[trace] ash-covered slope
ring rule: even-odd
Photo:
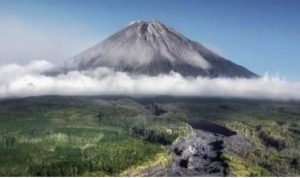
[[[82,70],[87,70],[103,66],[111,68],[118,71],[123,71],[131,73],[151,75],[158,75],[164,73],[168,73],[172,71],[177,72],[185,76],[197,76],[222,77],[246,77],[244,78],[256,77],[257,75],[238,65],[220,56],[198,43],[188,39],[173,29],[157,21],[136,21],[131,23],[126,27],[120,31],[114,34],[102,42],[97,44],[66,62],[65,69]]]

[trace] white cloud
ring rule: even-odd
[[[153,95],[197,96],[232,97],[267,99],[274,99],[287,100],[289,99],[300,100],[300,82],[289,82],[283,79],[266,75],[258,79],[241,79],[217,78],[213,79],[200,77],[194,78],[185,78],[177,73],[171,73],[167,75],[152,76],[140,75],[130,75],[126,73],[113,71],[107,68],[99,68],[95,70],[82,72],[76,71],[72,71],[65,74],[60,74],[56,76],[47,76],[42,73],[52,70],[54,66],[48,62],[44,61],[35,61],[23,66],[14,64],[6,65],[0,67],[0,98],[45,95],[53,94],[64,95],[132,95],[136,96]]]
[[[224,58],[225,55],[222,49],[217,46],[207,42],[203,42],[203,46],[204,46],[216,54],[220,56],[223,56]]]

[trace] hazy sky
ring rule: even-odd
[[[83,0],[79,1],[69,0],[0,0],[0,65],[14,62],[25,63],[34,60],[47,60],[58,63],[78,53],[82,50],[116,32],[133,20],[143,20],[156,19],[176,29],[184,35],[217,51],[229,59],[261,75],[266,71],[273,73],[278,73],[290,80],[300,80],[300,0],[253,0],[249,1],[243,0],[129,0]]]

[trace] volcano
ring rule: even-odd
[[[117,71],[127,72],[133,74],[143,74],[153,76],[170,73],[172,71],[179,73],[183,76],[226,77],[231,77],[250,78],[259,76],[254,73],[241,66],[234,63],[228,60],[197,42],[190,40],[172,28],[159,22],[160,21],[136,21],[132,22],[123,29],[99,43],[67,61],[65,65],[65,70],[90,70],[99,67],[107,67]]]

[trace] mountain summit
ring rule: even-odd
[[[81,70],[87,70],[103,66],[111,68],[118,71],[122,71],[137,74],[144,74],[153,76],[168,73],[172,71],[177,72],[184,76],[196,76],[219,77],[242,77],[247,78],[256,77],[257,75],[238,65],[224,58],[198,43],[187,38],[172,28],[165,25],[157,21],[134,21],[120,31],[114,34],[103,41],[90,48],[71,59],[66,62],[66,69]]]

